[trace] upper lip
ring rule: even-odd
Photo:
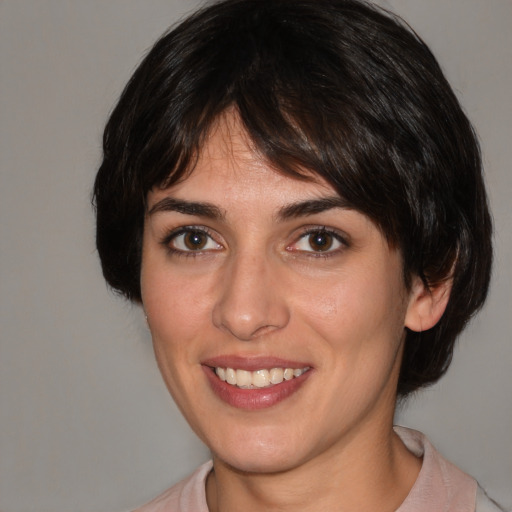
[[[302,368],[307,368],[311,367],[311,364],[304,362],[276,357],[270,356],[252,356],[224,355],[214,357],[203,360],[202,363],[203,365],[215,368],[217,367],[238,369],[250,371],[254,371],[262,369],[281,368],[291,368],[295,369]]]

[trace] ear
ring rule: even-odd
[[[427,286],[418,276],[414,276],[410,297],[405,319],[405,326],[413,331],[420,332],[425,331],[435,326],[442,316],[445,310],[450,296],[452,285],[452,279],[447,279],[439,283],[432,287]]]

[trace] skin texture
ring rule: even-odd
[[[447,288],[430,291],[416,278],[410,290],[403,285],[401,254],[388,246],[380,230],[364,215],[348,208],[336,207],[315,213],[283,216],[283,210],[296,203],[338,196],[332,187],[323,181],[299,181],[275,171],[254,152],[233,111],[222,116],[209,135],[191,176],[167,189],[153,189],[148,195],[148,212],[145,219],[141,281],[143,302],[151,331],[157,360],[167,386],[190,425],[212,451],[215,466],[206,486],[210,511],[251,510],[395,510],[406,497],[418,473],[421,462],[409,453],[391,430],[405,327],[424,330],[435,324],[442,313],[448,294]],[[243,358],[272,357],[293,361],[310,369],[300,388],[271,407],[249,410],[229,405],[214,392],[205,372],[204,362],[222,356]],[[165,208],[165,198],[213,205],[199,214]],[[200,234],[201,249],[189,250],[190,235],[172,233],[191,226],[208,234]],[[311,229],[333,245],[323,252],[310,243]]]

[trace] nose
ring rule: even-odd
[[[223,276],[218,297],[213,309],[213,322],[216,327],[229,333],[236,338],[242,341],[250,341],[264,335],[283,328],[288,324],[290,316],[282,284],[281,273],[278,265],[272,265],[265,256],[258,257],[251,255],[238,255],[229,262]]]

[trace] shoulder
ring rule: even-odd
[[[397,512],[429,512],[435,510],[456,510],[460,512],[475,512],[475,498],[477,490],[477,482],[470,476],[442,457],[423,434],[414,430],[401,427],[395,427],[395,431],[409,451],[422,460],[422,466],[417,479],[405,501]]]
[[[212,462],[209,461],[198,468],[193,474],[170,488],[150,502],[134,511],[135,512],[208,512],[206,501],[205,486],[206,478],[212,467]]]
[[[478,484],[475,479],[465,473],[443,457],[439,453],[422,433],[402,427],[395,427],[395,431],[410,452],[422,459],[422,466],[418,478],[405,501],[397,512],[425,512],[435,510],[456,510],[460,512],[504,512],[496,503],[489,498]]]

